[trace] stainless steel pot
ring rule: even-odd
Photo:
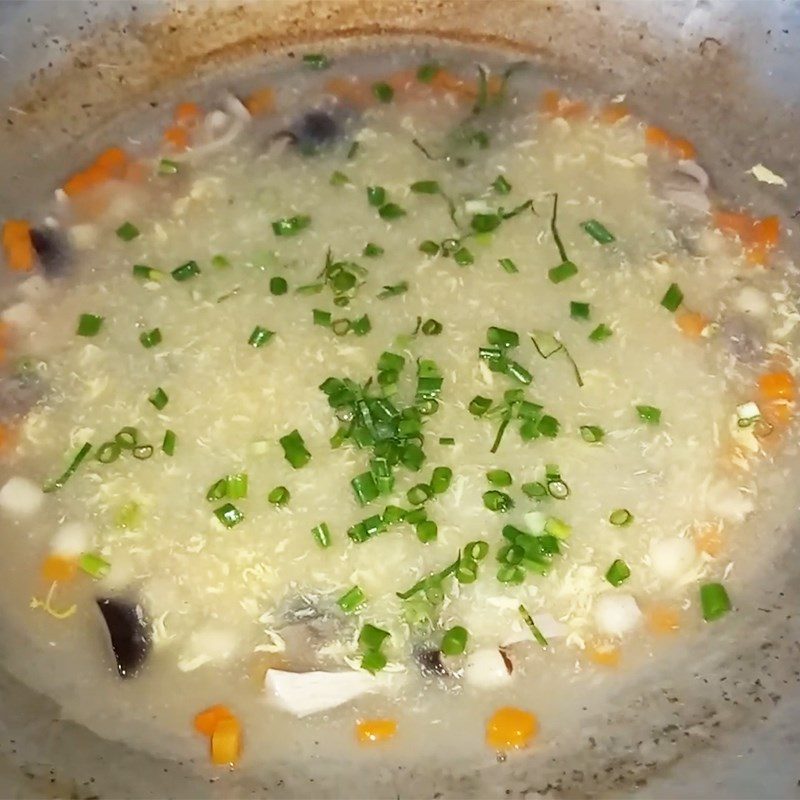
[[[800,119],[800,5],[794,0],[637,0],[511,0],[493,4],[478,0],[395,0],[264,0],[247,4],[149,2],[141,4],[6,0],[0,4],[0,90],[4,111],[0,127],[0,217],[30,209],[81,154],[95,149],[130,109],[159,103],[185,81],[224,81],[245,65],[281,55],[298,42],[325,40],[370,47],[377,37],[436,36],[527,53],[564,76],[610,95],[621,93],[642,116],[686,132],[698,145],[704,162],[721,192],[744,206],[757,195],[760,211],[780,214],[790,238],[796,238],[800,172],[797,141]],[[116,741],[106,741],[60,716],[58,706],[24,686],[25,668],[15,657],[12,635],[3,630],[3,668],[0,672],[0,792],[5,796],[100,797],[313,796],[418,796],[637,795],[651,797],[800,797],[796,758],[800,721],[797,597],[800,589],[800,567],[791,556],[796,520],[764,516],[755,523],[774,527],[776,550],[770,563],[760,563],[724,643],[689,642],[632,685],[620,685],[616,713],[600,720],[588,709],[576,726],[566,724],[557,749],[483,769],[431,773],[422,763],[379,774],[352,773],[310,763],[272,776],[265,785],[236,772],[211,781],[188,765],[157,760]],[[745,170],[762,161],[789,180],[789,189],[758,186]]]

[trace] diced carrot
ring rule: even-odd
[[[620,103],[612,103],[604,106],[598,114],[600,121],[608,124],[612,124],[631,115],[631,113],[627,106]]]
[[[123,179],[128,165],[128,157],[124,150],[118,147],[111,147],[101,153],[87,168],[72,175],[64,184],[62,188],[68,196],[73,197],[88,191],[112,179]]]
[[[693,535],[696,549],[709,555],[714,556],[719,555],[722,550],[723,544],[722,529],[720,523],[708,523],[695,528]]]
[[[477,78],[465,79],[445,69],[439,69],[427,85],[437,91],[450,93],[458,95],[465,99],[473,100],[477,98],[479,93],[479,84]],[[487,78],[487,92],[490,96],[498,94],[502,86],[502,80],[499,76],[493,75]]]
[[[357,108],[363,108],[372,104],[375,98],[372,93],[370,86],[356,79],[332,78],[326,82],[325,87],[326,91],[333,95]]]
[[[11,269],[21,271],[29,271],[34,266],[35,252],[31,239],[29,223],[25,220],[11,219],[4,223],[2,233],[2,243],[6,261]]]
[[[96,167],[100,173],[105,173],[108,177],[115,178],[123,178],[128,164],[128,157],[124,150],[118,147],[111,147],[106,150],[96,158],[93,167]]]
[[[0,423],[0,452],[11,444],[12,440],[12,433],[10,428],[6,425]],[[4,357],[0,360],[4,360],[5,356],[5,348],[0,346]]]
[[[539,104],[539,110],[548,116],[566,118],[582,118],[587,115],[588,109],[585,103],[581,101],[574,101],[565,97],[557,90],[547,90],[542,94]]]
[[[148,174],[148,170],[144,163],[140,161],[131,161],[127,166],[124,173],[123,178],[127,183],[139,184],[143,183]]]
[[[499,750],[512,749],[522,749],[528,746],[538,731],[538,722],[536,717],[531,713],[515,707],[504,707],[497,710],[489,719],[486,726],[486,742],[492,747]]]
[[[227,707],[218,703],[198,713],[194,719],[194,729],[205,736],[211,736],[219,722],[233,717],[233,715]]]
[[[676,323],[683,334],[689,338],[694,339],[700,338],[708,325],[709,321],[705,316],[697,312],[692,312],[686,311],[678,314],[675,319]]]
[[[76,560],[55,555],[51,555],[46,558],[42,564],[41,573],[44,580],[49,583],[56,582],[66,582],[70,580],[75,576],[77,569],[77,564]]]
[[[587,655],[590,660],[603,667],[614,668],[618,667],[620,663],[620,652],[618,648],[610,645],[594,645],[587,648]]]
[[[649,607],[646,612],[646,618],[649,629],[654,633],[659,634],[671,634],[677,632],[680,627],[680,620],[679,613],[675,608],[668,606],[657,604]]]
[[[181,152],[187,149],[189,142],[189,134],[185,127],[178,125],[173,125],[166,129],[163,137],[166,144],[176,151]]]
[[[231,716],[219,720],[216,725],[211,735],[211,761],[216,765],[236,764],[239,759],[241,751],[241,726],[235,717]]]
[[[763,218],[757,218],[747,213],[718,210],[713,213],[714,225],[725,233],[738,237],[749,261],[754,264],[761,265],[765,264],[771,251],[777,246],[780,236],[780,225],[778,217],[774,216]]]
[[[252,116],[256,116],[272,112],[275,108],[275,95],[274,90],[270,87],[263,87],[251,93],[245,100],[244,104]]]
[[[694,146],[688,139],[676,137],[664,129],[657,126],[649,125],[645,131],[645,140],[648,145],[652,147],[662,148],[674,157],[682,159],[693,159],[696,154],[696,150]]]
[[[391,739],[397,734],[397,723],[395,720],[386,718],[379,718],[377,719],[370,719],[359,722],[356,726],[356,737],[358,742],[363,745],[377,744]]]
[[[386,78],[386,82],[391,86],[395,93],[401,95],[406,93],[418,86],[420,86],[420,82],[416,79],[416,70],[412,69],[400,70]]]
[[[796,397],[796,385],[793,377],[788,371],[776,371],[762,374],[758,380],[758,387],[761,394],[764,398],[771,400],[779,400],[794,401]]]
[[[201,109],[195,102],[184,102],[177,105],[174,111],[173,118],[175,124],[185,127],[191,127],[197,123],[201,115]]]

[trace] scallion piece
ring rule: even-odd
[[[353,613],[357,608],[365,603],[366,597],[363,591],[358,585],[355,585],[336,600],[337,604],[345,613]]]
[[[227,503],[214,510],[214,515],[225,527],[230,529],[240,523],[244,518],[244,514],[235,506],[231,503]]]
[[[525,576],[525,569],[518,565],[503,564],[499,568],[496,575],[498,582],[514,585],[523,583]]]
[[[468,409],[473,416],[482,417],[488,411],[492,404],[492,402],[490,398],[480,396],[476,396],[469,402]]]
[[[225,269],[230,268],[231,264],[230,260],[226,256],[222,254],[216,254],[212,257],[211,262],[212,266],[216,269]]]
[[[138,443],[138,439],[139,433],[137,428],[131,426],[127,426],[119,430],[115,436],[114,441],[123,449],[128,449],[132,450]]]
[[[523,484],[522,484],[520,488],[525,495],[533,499],[541,499],[548,496],[547,488],[540,482],[528,482]]]
[[[435,540],[438,536],[438,525],[432,520],[427,519],[416,523],[415,530],[418,540],[423,543],[428,543]]]
[[[512,485],[513,481],[511,474],[508,471],[500,469],[493,469],[495,470],[490,470],[486,473],[486,477],[489,483],[493,486],[502,488],[507,487]]]
[[[363,249],[362,254],[366,257],[372,258],[377,257],[381,255],[385,252],[384,248],[372,242],[368,242]]]
[[[288,283],[285,278],[279,276],[275,276],[270,279],[269,285],[271,294],[278,296],[286,294],[288,290]]]
[[[719,619],[730,611],[732,607],[727,591],[721,583],[707,583],[700,586],[700,596],[703,615],[704,620],[708,622],[715,621]]]
[[[290,217],[282,218],[272,222],[272,228],[275,235],[281,237],[287,237],[296,235],[310,225],[311,221],[311,217],[307,215],[298,215]]]
[[[390,637],[389,632],[367,623],[363,627],[359,635],[358,642],[359,646],[365,650],[379,650],[385,640]]]
[[[361,662],[361,668],[373,674],[382,670],[387,665],[387,659],[384,654],[377,650],[369,650],[363,654]]]
[[[497,346],[503,348],[511,348],[519,346],[519,335],[514,331],[493,326],[487,328],[487,340],[490,345]]]
[[[454,626],[445,632],[442,638],[440,649],[443,654],[449,656],[454,656],[463,654],[466,649],[468,638],[468,632],[463,626]]]
[[[290,491],[284,486],[277,486],[268,493],[267,498],[268,502],[276,506],[281,507],[287,504],[290,499]]]
[[[518,273],[519,271],[515,263],[512,259],[508,258],[499,259],[499,263],[505,272],[511,274]]]
[[[443,330],[443,325],[438,320],[431,318],[424,322],[421,327],[421,332],[425,335],[432,336],[441,334]]]
[[[312,536],[319,546],[324,549],[330,546],[331,542],[331,535],[329,527],[326,522],[322,522],[311,529]]]
[[[596,328],[592,330],[588,337],[590,341],[599,342],[604,341],[613,335],[613,331],[609,326],[604,323],[600,323]]]
[[[590,425],[580,426],[580,433],[583,440],[588,443],[601,443],[605,435],[604,431],[600,426]]]
[[[376,499],[380,493],[374,477],[371,472],[365,472],[358,475],[351,480],[351,484],[354,493],[359,504],[363,506]]]
[[[158,174],[163,175],[170,175],[177,174],[179,170],[179,164],[172,160],[164,158],[159,161],[158,170]]]
[[[508,511],[514,507],[514,501],[508,494],[495,490],[489,490],[483,494],[483,502],[485,507],[491,511],[503,513]]]
[[[104,321],[104,317],[90,314],[81,314],[79,318],[78,325],[76,331],[77,335],[87,337],[92,337],[98,334]]]
[[[413,505],[420,505],[426,502],[433,496],[434,492],[430,485],[422,483],[419,483],[409,489],[406,494],[409,503]]]
[[[423,180],[412,183],[409,188],[411,192],[419,194],[437,194],[441,191],[439,183],[434,180]]]
[[[367,198],[369,204],[374,207],[380,208],[386,201],[386,191],[384,187],[380,186],[368,186],[366,190]]]
[[[431,256],[435,256],[439,254],[440,248],[439,244],[434,241],[430,240],[425,240],[420,244],[418,249],[425,254]]]
[[[161,387],[157,387],[152,394],[148,397],[148,401],[158,410],[161,411],[167,405],[169,398],[165,391]]]
[[[551,282],[558,284],[572,277],[578,273],[578,268],[573,262],[566,260],[557,266],[552,268],[548,272],[548,276]]]
[[[165,432],[162,444],[162,451],[168,456],[173,456],[174,454],[177,440],[177,436],[174,431],[167,429]]]
[[[97,553],[88,552],[82,554],[78,560],[78,565],[81,570],[95,579],[103,579],[109,572],[111,567],[110,563]]]
[[[440,67],[435,63],[426,63],[419,67],[416,74],[417,80],[424,83],[430,83],[440,70]]]
[[[470,225],[473,231],[478,234],[491,232],[498,228],[502,221],[501,217],[497,214],[493,213],[479,213],[474,215],[471,220]]]
[[[367,314],[364,315],[350,322],[350,331],[351,329],[356,336],[365,336],[371,329],[371,322]]]
[[[496,178],[492,184],[492,187],[495,192],[500,195],[508,195],[512,189],[511,185],[505,177],[501,174]]]
[[[454,437],[440,437],[438,441],[440,445],[447,446],[453,446],[456,442]]]
[[[387,103],[391,102],[394,96],[394,90],[388,83],[382,82],[373,83],[372,89],[374,96],[382,103]]]
[[[382,205],[379,209],[379,216],[383,219],[389,221],[402,217],[406,215],[406,211],[396,203],[389,202]]]
[[[528,611],[525,606],[521,604],[518,609],[520,614],[537,642],[543,647],[547,647],[548,645],[547,639],[543,635],[534,621],[531,614]]]
[[[327,311],[318,309],[313,309],[312,313],[313,315],[313,324],[325,327],[331,327],[332,319],[332,313]]]
[[[162,335],[159,328],[155,328],[153,329],[142,333],[139,338],[142,345],[147,349],[155,347],[162,342]]]
[[[590,316],[590,304],[585,302],[571,301],[570,304],[570,318],[577,320],[588,320]]]
[[[345,185],[351,183],[350,179],[343,172],[336,170],[330,175],[329,183],[334,186],[340,186]]]
[[[571,535],[572,529],[570,525],[559,518],[554,517],[550,517],[546,520],[544,529],[546,533],[558,539],[567,539]]]
[[[320,53],[309,53],[302,56],[303,62],[310,68],[316,70],[323,70],[328,68],[331,62],[328,56]]]
[[[609,517],[609,522],[613,525],[623,527],[632,524],[634,517],[628,509],[622,508],[613,510]]]
[[[678,284],[672,282],[659,304],[671,312],[675,312],[683,301],[684,297],[683,293]]]
[[[407,281],[402,281],[394,285],[385,285],[382,290],[377,295],[378,299],[385,299],[403,294],[408,291],[409,285]]]
[[[285,459],[290,463],[293,468],[298,469],[307,464],[311,457],[310,453],[306,448],[302,435],[296,429],[279,439],[279,443],[283,449]]]
[[[226,482],[227,486],[227,495],[231,500],[247,498],[248,486],[248,477],[247,473],[238,473],[227,476]]]
[[[423,505],[406,512],[404,517],[404,521],[411,525],[416,525],[427,519],[427,512]]]
[[[453,254],[454,261],[460,266],[468,266],[474,264],[474,258],[471,252],[467,248],[462,246],[457,249]]]
[[[138,445],[132,449],[132,455],[139,460],[146,460],[152,457],[155,448],[149,444],[144,444],[142,445]]]
[[[580,223],[583,230],[600,244],[607,244],[615,241],[616,238],[602,223],[595,219],[590,219]]]
[[[616,559],[610,566],[605,575],[606,580],[613,586],[617,587],[629,578],[631,573],[627,564],[622,559]]]
[[[506,364],[504,370],[505,374],[523,384],[528,385],[533,381],[533,374],[516,361],[510,360]]]
[[[157,269],[141,264],[137,264],[132,266],[132,273],[134,277],[146,280],[158,282],[164,279],[164,273]]]
[[[256,326],[253,330],[248,339],[248,344],[255,348],[262,348],[273,336],[275,332],[268,330],[261,326]]]
[[[44,484],[42,491],[46,493],[51,493],[63,487],[64,485],[75,472],[84,459],[88,456],[92,448],[92,443],[86,442],[80,448],[64,472],[57,478]]]
[[[196,261],[190,260],[172,270],[171,275],[175,281],[182,282],[190,279],[201,273],[199,267]]]
[[[101,444],[96,453],[95,457],[100,463],[107,464],[115,462],[120,457],[122,448],[116,441],[109,441]]]
[[[661,420],[661,410],[656,407],[648,405],[636,405],[635,408],[640,419],[649,424],[659,424]]]
[[[453,475],[452,470],[448,467],[441,466],[434,468],[430,483],[430,488],[434,494],[441,494],[447,491],[450,486]]]
[[[131,241],[139,236],[140,232],[138,228],[130,222],[126,221],[116,229],[115,234],[122,240],[126,242]]]

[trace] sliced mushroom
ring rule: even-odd
[[[443,662],[441,652],[438,648],[428,647],[414,650],[414,657],[423,675],[430,676],[438,676],[442,677],[452,675]]]
[[[267,669],[264,685],[272,703],[300,718],[337,707],[364,694],[374,691],[378,688],[378,681],[368,673],[352,671],[342,672],[311,671],[307,672],[292,672],[281,670]]]
[[[70,265],[71,257],[70,248],[65,236],[55,230],[47,228],[33,228],[30,232],[31,240],[43,272],[48,278],[58,277],[64,274]]]
[[[141,605],[116,598],[98,598],[97,603],[108,631],[111,645],[119,675],[123,678],[131,678],[137,675],[149,652],[151,643],[150,628]]]
[[[338,106],[331,109],[318,108],[307,111],[285,128],[272,135],[272,140],[285,139],[303,153],[310,154],[330,146],[342,138],[353,113],[348,109]]]
[[[43,379],[35,368],[20,370],[14,374],[0,378],[0,414],[3,418],[24,416],[42,396],[45,390],[45,385]]]

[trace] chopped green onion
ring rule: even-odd
[[[157,269],[141,264],[137,264],[132,266],[132,273],[134,277],[156,282],[161,281],[164,277],[164,273]]]
[[[624,508],[619,508],[612,511],[609,517],[609,522],[614,525],[622,527],[632,524],[634,518],[630,511]]]
[[[133,448],[132,453],[134,457],[140,460],[146,460],[153,456],[154,450],[153,446],[148,444],[140,445]]]
[[[418,540],[423,543],[428,543],[435,540],[438,535],[438,526],[434,521],[425,519],[416,524],[415,530]]]
[[[425,335],[439,335],[443,330],[443,325],[435,319],[431,318],[424,322],[421,327],[421,332]]]
[[[499,263],[505,272],[511,274],[518,273],[519,271],[515,263],[512,259],[508,258],[499,259]]]
[[[434,180],[423,180],[412,183],[409,188],[413,193],[424,194],[437,194],[441,191],[439,183]]]
[[[473,216],[470,223],[472,230],[479,234],[494,231],[501,224],[502,220],[498,214],[490,213],[478,213]]]
[[[450,486],[453,475],[452,470],[448,467],[441,466],[434,468],[430,483],[430,488],[434,494],[441,494],[447,491]]]
[[[522,583],[525,578],[525,569],[518,565],[503,564],[498,569],[496,577],[499,582],[513,585]]]
[[[271,339],[275,332],[266,329],[261,326],[256,326],[253,330],[248,339],[248,344],[255,348],[263,347]]]
[[[572,530],[570,525],[556,517],[549,517],[545,523],[544,531],[558,539],[564,539],[569,538]]]
[[[590,333],[588,338],[592,341],[597,342],[603,341],[613,335],[613,331],[609,326],[604,323],[601,323]]]
[[[543,647],[547,647],[548,643],[547,640],[536,625],[531,615],[528,611],[525,606],[522,604],[517,608],[525,623],[531,631],[536,641]]]
[[[365,472],[358,475],[351,480],[351,484],[358,503],[363,506],[376,499],[380,493],[374,477],[371,472]]]
[[[346,156],[348,160],[352,160],[356,155],[359,149],[360,145],[360,141],[354,141],[351,145]]]
[[[363,316],[351,321],[350,326],[350,330],[352,330],[355,335],[360,336],[366,335],[371,329],[371,322],[367,314],[364,314]]]
[[[302,435],[296,429],[279,439],[279,443],[283,449],[285,459],[290,463],[293,468],[298,469],[307,464],[311,457],[310,453],[306,448]]]
[[[446,446],[450,446],[455,445],[455,437],[440,437],[438,441],[440,445]]]
[[[332,313],[327,311],[318,309],[313,309],[312,313],[313,315],[313,324],[326,327],[331,327],[332,319]]]
[[[138,437],[139,433],[137,428],[131,426],[127,426],[120,429],[115,436],[114,441],[123,449],[133,449],[138,443]]]
[[[513,481],[511,474],[508,471],[500,469],[496,469],[490,470],[486,473],[486,478],[491,485],[498,487],[507,487],[512,485]]]
[[[269,285],[271,294],[278,296],[286,294],[288,290],[288,283],[285,278],[279,276],[275,276],[270,279],[270,283]]]
[[[534,499],[540,499],[545,497],[548,495],[547,488],[540,482],[528,482],[521,485],[522,492],[527,496]]]
[[[570,304],[570,315],[572,319],[581,320],[588,320],[590,316],[590,304],[585,302],[571,301]]]
[[[430,256],[434,256],[438,255],[440,248],[439,244],[431,240],[425,240],[420,244],[418,249],[422,252]]]
[[[167,429],[165,432],[162,444],[162,451],[168,456],[173,456],[177,440],[177,437],[174,431]]]
[[[290,499],[290,491],[284,486],[277,486],[268,493],[267,498],[268,502],[279,507],[286,505]]]
[[[546,477],[548,493],[555,499],[564,499],[570,494],[570,490],[567,484],[562,479],[558,466],[553,464],[546,465]]]
[[[519,346],[519,335],[514,331],[493,326],[487,328],[487,340],[490,345],[505,348],[512,348]]]
[[[416,76],[418,81],[425,83],[430,83],[440,70],[440,67],[434,63],[428,63],[420,66],[417,71]]]
[[[179,170],[179,165],[177,162],[164,158],[160,160],[158,167],[158,173],[161,175],[170,175],[177,174]]]
[[[557,228],[558,193],[554,193],[553,209],[551,219],[551,231],[561,259],[562,263],[571,263],[564,247]]]
[[[81,314],[76,331],[77,335],[87,337],[92,337],[98,334],[104,321],[104,317],[90,314]]]
[[[175,281],[182,282],[188,280],[201,273],[198,264],[193,259],[172,270],[171,275]]]
[[[316,282],[318,283],[309,284],[298,287],[295,292],[302,295],[307,295],[318,294],[324,288],[324,284],[320,282]]]
[[[126,221],[116,229],[115,234],[122,240],[126,242],[131,241],[139,236],[140,232],[138,228],[130,222]]]
[[[123,529],[132,529],[137,525],[140,515],[140,506],[135,501],[130,501],[119,508],[114,517],[114,523],[116,527]]]
[[[460,266],[468,266],[474,264],[474,258],[471,252],[466,247],[461,247],[453,253],[453,260]]]
[[[100,463],[107,464],[115,462],[121,455],[121,446],[116,442],[109,441],[102,444],[98,449],[95,457]]]
[[[365,650],[379,650],[386,639],[390,638],[390,633],[371,624],[367,623],[363,627],[359,635],[358,642],[359,646]]]
[[[355,585],[336,600],[337,604],[344,612],[349,614],[353,612],[366,601],[366,597],[363,591],[358,585]]]
[[[228,479],[226,477],[215,481],[207,491],[206,498],[209,502],[220,500],[226,497],[228,490]]]
[[[408,291],[409,285],[407,281],[402,281],[394,285],[384,285],[382,291],[377,294],[378,299],[385,299],[403,294]]]
[[[405,358],[398,354],[388,351],[384,351],[380,356],[377,363],[378,369],[382,371],[391,370],[399,372],[405,367]]]
[[[162,342],[162,335],[159,328],[155,328],[150,331],[141,333],[139,338],[142,345],[148,349],[156,346]]]
[[[390,525],[398,523],[404,520],[406,516],[406,510],[401,507],[394,505],[387,505],[382,515],[382,520],[385,525]]]
[[[331,62],[328,56],[320,53],[309,53],[302,56],[303,62],[310,68],[314,70],[323,70],[328,68]]]
[[[549,280],[555,284],[560,283],[572,277],[578,273],[578,268],[573,262],[566,260],[557,266],[550,269],[548,273]]]
[[[488,411],[492,404],[491,399],[477,395],[471,400],[468,406],[468,410],[473,416],[482,417]]]
[[[214,511],[214,515],[225,527],[230,529],[238,524],[244,519],[244,515],[237,507],[230,503],[226,503]]]
[[[533,379],[533,375],[518,362],[509,360],[505,366],[505,374],[525,385],[529,385]]]
[[[730,611],[732,607],[727,591],[721,583],[707,583],[700,586],[700,595],[704,621],[709,622],[716,621]]]
[[[491,511],[503,513],[508,511],[514,507],[514,502],[508,494],[495,490],[489,490],[483,494],[483,502],[485,507]]]
[[[382,82],[373,83],[372,89],[373,93],[378,100],[383,103],[387,103],[391,102],[394,96],[394,90],[388,83]]]
[[[616,237],[601,223],[595,219],[590,219],[580,223],[583,230],[600,244],[607,244],[615,241]]]
[[[684,297],[683,293],[677,283],[672,283],[668,288],[660,303],[659,304],[671,312],[675,312],[683,301]]]
[[[648,405],[636,405],[635,408],[640,419],[649,424],[659,424],[661,420],[661,410],[656,407]]]
[[[468,632],[463,626],[454,626],[444,633],[442,639],[440,649],[443,654],[449,656],[454,656],[463,654],[466,648],[468,637]]]
[[[386,191],[384,187],[380,186],[368,186],[366,190],[368,202],[371,206],[379,208],[386,202]]]
[[[330,175],[329,183],[334,186],[339,186],[351,183],[350,179],[343,172],[336,170]]]
[[[420,506],[411,510],[407,511],[404,518],[406,522],[412,525],[415,525],[427,519],[427,512],[425,508]]]
[[[406,211],[395,203],[390,202],[383,205],[379,208],[379,216],[383,219],[388,221],[396,219],[406,215]]]
[[[311,222],[311,217],[307,215],[297,215],[292,217],[282,218],[272,222],[272,228],[275,235],[281,237],[286,237],[293,236],[309,226]]]
[[[95,579],[102,579],[109,573],[111,564],[98,554],[90,553],[84,553],[79,557],[78,564],[80,569]]]
[[[227,496],[231,499],[241,499],[247,497],[248,485],[248,475],[244,472],[227,476]]]
[[[538,423],[537,428],[540,434],[546,437],[555,438],[558,434],[560,427],[559,421],[555,418],[549,415],[543,415]]]
[[[365,257],[369,257],[373,258],[381,255],[385,252],[383,247],[371,242],[368,242],[363,249],[362,253]]]
[[[502,195],[508,195],[513,187],[501,173],[492,184],[492,187],[497,194]]]
[[[230,267],[231,263],[227,257],[222,254],[217,254],[212,257],[211,262],[212,266],[216,269],[225,269]]]
[[[331,542],[331,536],[329,528],[326,522],[322,522],[313,528],[311,532],[314,539],[321,548],[326,548],[330,546]]]
[[[161,411],[167,404],[169,400],[168,396],[161,387],[158,387],[148,398],[148,400],[157,410]]]
[[[409,503],[413,505],[420,505],[424,503],[432,497],[434,492],[430,485],[422,483],[419,483],[409,489],[406,494]]]
[[[601,427],[593,425],[580,426],[580,433],[583,440],[588,443],[601,443],[605,435],[604,431]]]
[[[617,559],[610,566],[605,575],[606,580],[613,586],[617,587],[629,578],[631,574],[629,567],[623,560]]]
[[[382,670],[387,665],[387,659],[384,654],[377,650],[369,650],[363,654],[361,662],[361,668],[373,674]]]
[[[85,442],[78,451],[63,473],[56,479],[45,483],[42,490],[46,493],[51,493],[63,487],[64,485],[75,472],[81,463],[89,454],[92,448],[91,443]]]

